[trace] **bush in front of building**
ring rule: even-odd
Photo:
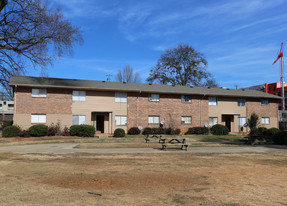
[[[3,131],[5,127],[13,125],[13,121],[4,121],[2,125],[2,131]]]
[[[287,145],[287,131],[282,131],[280,132],[279,132],[275,134],[274,133],[273,139],[274,143],[280,145]]]
[[[268,133],[272,135],[273,136],[277,133],[281,131],[277,128],[273,128],[275,127],[268,129]]]
[[[44,125],[35,125],[31,126],[28,130],[28,132],[31,136],[36,137],[46,136],[48,132],[48,126]]]
[[[10,125],[12,126],[7,126],[3,129],[2,133],[2,137],[17,137],[21,131],[21,130],[18,126]]]
[[[94,137],[95,133],[95,127],[91,125],[72,125],[70,128],[70,134],[71,136],[88,137]]]
[[[186,135],[197,134],[208,134],[209,131],[207,127],[191,127],[193,128],[189,128],[187,132],[185,133]]]
[[[19,134],[20,137],[30,137],[30,135],[28,131],[26,130],[22,130]]]
[[[129,129],[128,132],[129,135],[139,135],[141,131],[140,132],[139,128],[135,127],[133,127]]]
[[[223,125],[217,124],[211,127],[211,133],[214,135],[228,135],[229,131],[227,127]]]
[[[152,134],[152,128],[147,127],[145,128],[144,129],[142,133],[144,135],[148,135]]]
[[[125,132],[124,129],[118,128],[114,131],[114,137],[124,137],[125,136]]]

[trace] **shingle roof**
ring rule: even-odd
[[[214,96],[225,96],[242,97],[261,98],[280,99],[280,97],[262,92],[258,91],[251,90],[231,89],[213,88],[199,87],[181,86],[177,86],[153,84],[131,83],[114,82],[100,81],[86,80],[72,79],[50,78],[39,77],[17,76],[12,76],[9,85],[12,86],[20,86],[43,87],[55,87],[77,89],[84,89],[91,90],[89,89],[112,91],[138,92],[157,93],[183,94],[199,95]]]

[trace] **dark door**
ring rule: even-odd
[[[96,127],[97,131],[101,131],[101,133],[104,133],[104,115],[97,115],[96,118]]]
[[[226,116],[225,118],[225,122],[227,129],[228,127],[229,133],[231,130],[231,117]]]

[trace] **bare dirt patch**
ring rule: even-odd
[[[287,199],[286,195],[287,187],[287,154],[238,154],[206,155],[184,154],[125,154],[103,155],[87,155],[82,154],[64,155],[18,155],[11,153],[1,153],[0,158],[0,189],[2,193],[0,200],[4,205],[112,205],[286,205]]]

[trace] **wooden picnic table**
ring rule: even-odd
[[[176,138],[164,138],[160,139],[160,143],[162,143],[162,149],[166,151],[167,150],[167,146],[170,145],[177,145],[181,146],[181,149],[184,149],[184,147],[187,151],[188,145],[186,142],[186,139],[184,138],[174,137]]]
[[[161,134],[147,134],[146,138],[145,139],[146,143],[150,143],[148,142],[152,139],[159,139],[159,143],[160,143],[162,136]]]

